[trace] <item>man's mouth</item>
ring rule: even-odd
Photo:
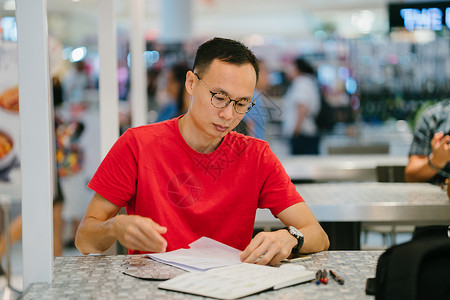
[[[225,132],[227,131],[229,127],[220,125],[218,124],[214,124],[215,127],[217,131],[221,132]]]

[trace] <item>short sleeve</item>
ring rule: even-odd
[[[315,106],[315,104],[317,101],[317,96],[318,92],[317,90],[317,86],[313,80],[310,78],[305,76],[294,82],[295,86],[294,88],[295,94],[295,99],[297,104],[302,104],[310,108]]]
[[[134,198],[136,193],[137,171],[137,148],[135,138],[131,130],[127,130],[116,142],[105,157],[88,185],[88,187],[118,206],[123,207],[127,204],[128,201]]]
[[[268,146],[263,152],[261,161],[263,166],[262,170],[267,170],[260,195],[260,201],[258,207],[261,208],[269,208],[274,216],[278,215],[283,210],[299,202],[304,202],[303,198],[300,196],[281,163]]]
[[[425,111],[419,119],[414,132],[413,140],[411,146],[409,155],[428,155],[432,151],[431,147],[431,143],[432,137],[435,132],[435,128],[433,128],[432,124],[434,120],[433,116],[431,115],[429,111]]]

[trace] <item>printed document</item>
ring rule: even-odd
[[[149,257],[155,260],[189,271],[205,271],[209,269],[233,265],[242,263],[239,256],[241,251],[207,237],[202,237],[189,245],[190,249],[180,249],[164,253],[158,253],[148,254]]]
[[[163,253],[147,254],[150,258],[191,272],[183,274],[161,283],[158,288],[221,299],[235,299],[267,290],[281,288],[315,279],[315,273],[301,268],[292,269],[241,263],[239,256],[241,251],[206,237],[202,237],[189,245],[189,249],[179,249],[174,251]]]

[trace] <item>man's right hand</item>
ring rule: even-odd
[[[433,137],[431,142],[432,150],[432,157],[429,158],[432,159],[432,163],[439,168],[443,168],[446,164],[450,162],[450,136],[446,134],[445,136],[443,132],[437,132],[439,133],[435,133]]]
[[[95,253],[101,253],[107,250],[114,242],[118,241],[125,247],[129,249],[150,252],[165,252],[167,247],[167,242],[162,235],[167,232],[167,228],[159,225],[149,218],[135,215],[125,215],[119,214],[120,208],[99,194],[97,192],[93,197],[82,219],[77,232],[75,240],[75,244],[79,251],[84,254]]]
[[[151,252],[165,252],[167,247],[167,241],[161,236],[167,232],[167,228],[159,225],[149,218],[135,215],[117,215],[114,219],[112,227],[114,233],[120,243],[125,247],[129,249]]]

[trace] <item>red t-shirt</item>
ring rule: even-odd
[[[102,162],[88,186],[93,190],[116,205],[122,207],[126,206],[127,214],[148,217],[157,223],[169,229],[164,236],[168,243],[167,251],[188,247],[190,243],[203,236],[207,236],[230,246],[243,250],[251,240],[256,212],[256,208],[269,208],[274,216],[289,206],[303,201],[280,162],[270,149],[267,142],[233,132],[226,135],[218,148],[210,154],[198,153],[185,142],[178,129],[178,118],[171,120],[130,129],[119,138]],[[130,250],[134,254],[143,252]]]

